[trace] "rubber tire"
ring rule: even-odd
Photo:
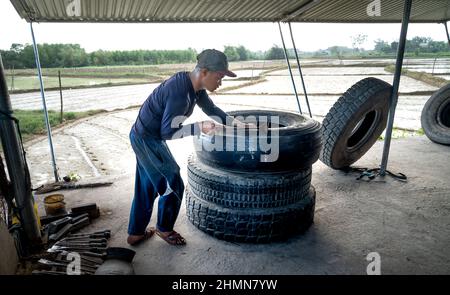
[[[261,243],[266,243],[274,241],[284,240],[295,234],[306,231],[313,222],[315,206],[315,189],[311,186],[309,194],[306,198],[294,204],[282,207],[271,209],[235,209],[225,208],[216,204],[206,201],[194,195],[188,190],[186,192],[187,217],[195,226],[206,233],[219,239],[236,242]]]
[[[189,189],[193,194],[202,199],[227,208],[250,208],[254,209],[263,208],[272,208],[289,205],[297,202],[304,198],[308,195],[311,182],[311,168],[294,172],[282,173],[235,173],[213,168],[199,162],[193,154],[188,158],[188,181]]]
[[[322,125],[323,148],[320,154],[320,160],[328,166],[334,169],[343,169],[348,167],[362,157],[375,143],[386,127],[389,109],[389,101],[392,90],[392,86],[388,83],[378,79],[369,77],[358,82],[345,92],[332,107],[324,119]],[[364,117],[366,119],[357,130],[362,132],[355,132],[355,137],[352,137],[352,131]],[[352,143],[355,138],[356,143]],[[349,148],[349,139],[351,145]]]
[[[434,142],[446,145],[450,145],[450,84],[447,84],[434,93],[426,103],[422,111],[421,118],[421,124],[424,131],[427,137]]]
[[[289,112],[258,110],[246,110],[227,112],[231,116],[244,116],[279,116],[281,122],[285,127],[277,128],[278,136],[272,135],[275,128],[268,128],[268,137],[272,140],[278,139],[279,143],[279,155],[276,161],[270,162],[262,162],[261,158],[265,153],[261,151],[259,144],[256,150],[250,151],[249,146],[249,142],[258,142],[266,139],[257,134],[257,138],[248,135],[243,139],[241,134],[230,134],[220,135],[223,143],[222,151],[217,150],[209,151],[203,148],[196,148],[197,157],[204,163],[216,167],[221,167],[229,170],[240,171],[258,171],[262,172],[285,171],[307,169],[318,160],[320,151],[322,144],[321,140],[320,123],[303,115]],[[210,136],[202,133],[200,136],[194,136],[194,146],[199,147],[216,142],[217,135]],[[234,139],[234,148],[231,152],[226,150],[226,144]],[[245,139],[245,151],[239,151],[237,147],[239,142],[244,142]]]

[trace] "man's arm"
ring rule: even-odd
[[[211,117],[213,116],[218,117],[223,121],[218,123],[226,124],[228,123],[231,124],[234,119],[230,116],[226,114],[223,110],[216,106],[208,95],[205,90],[201,90],[198,96],[197,105],[202,109],[204,113]]]
[[[188,107],[188,102],[176,93],[168,95],[163,115],[161,120],[161,124],[160,135],[163,140],[173,139],[172,138],[175,133],[181,133],[178,131],[186,131],[190,127],[189,125],[185,126],[182,125],[186,118],[184,115],[187,107]]]

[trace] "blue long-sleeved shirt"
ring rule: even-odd
[[[201,90],[196,93],[189,76],[189,72],[178,72],[167,80],[160,84],[150,95],[142,105],[136,120],[132,128],[138,135],[149,135],[155,138],[164,140],[171,139],[173,135],[183,127],[182,122],[191,115],[196,104],[209,116],[218,116],[225,125],[227,114],[215,105],[209,97],[205,90]],[[194,134],[191,130],[190,134]]]

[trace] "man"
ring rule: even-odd
[[[210,48],[200,53],[197,57],[197,65],[192,72],[181,72],[177,73],[157,87],[142,105],[135,123],[130,132],[130,141],[136,156],[137,163],[135,185],[135,191],[130,216],[127,243],[133,245],[150,237],[155,233],[171,245],[184,245],[187,241],[173,229],[180,208],[184,190],[184,185],[179,173],[180,169],[164,141],[171,139],[176,133],[176,137],[191,135],[192,132],[182,132],[182,130],[201,130],[205,133],[212,133],[216,125],[212,122],[204,122],[181,126],[183,120],[191,115],[196,104],[209,116],[214,116],[221,119],[222,123],[231,122],[235,124],[243,124],[237,121],[227,120],[227,114],[216,106],[209,97],[206,90],[213,91],[219,87],[224,76],[237,77],[234,73],[228,70],[228,62],[226,56],[221,52]],[[159,194],[157,223],[156,228],[146,229],[152,213],[153,202]]]

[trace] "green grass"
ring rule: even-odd
[[[45,121],[43,111],[39,110],[14,110],[13,116],[20,120],[19,121],[20,128],[24,141],[27,141],[35,135],[46,135],[46,130]],[[50,111],[48,112],[50,125],[54,128],[66,123],[97,114],[106,111],[100,110],[91,110],[93,111],[79,112],[65,112],[63,117],[63,123],[60,122],[60,112]]]
[[[398,139],[424,135],[423,129],[415,130],[407,130],[399,128],[395,128],[395,126],[392,131],[392,139]],[[377,139],[380,140],[384,140],[384,135],[382,135]]]

